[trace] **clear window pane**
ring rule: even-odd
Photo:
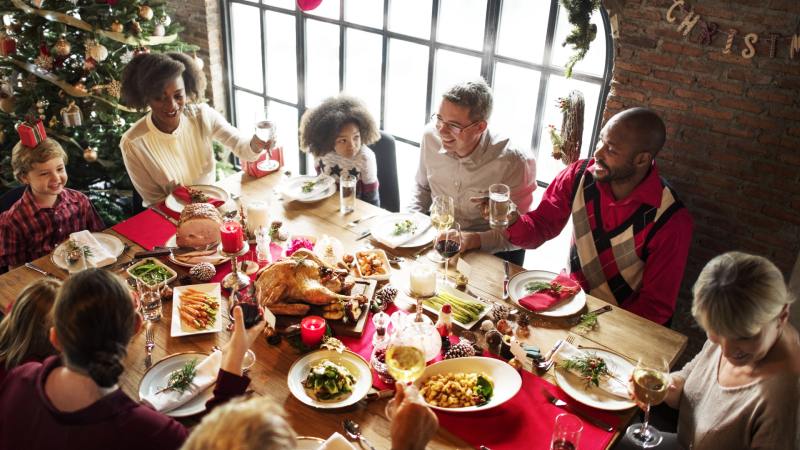
[[[494,106],[492,116],[490,120],[491,128],[504,135],[510,137],[512,141],[518,148],[529,149],[533,135],[533,130],[536,111],[536,105],[539,94],[540,73],[533,70],[507,64],[498,63],[494,75]]]
[[[348,28],[346,32],[345,67],[345,91],[359,98],[364,101],[376,122],[379,123],[380,117],[382,39],[381,35]]]
[[[287,168],[298,174],[299,167],[298,144],[298,113],[297,108],[289,106],[273,101],[268,101],[268,115],[276,124],[277,129],[278,143],[284,147],[284,163]]]
[[[294,16],[288,14],[269,11],[265,11],[266,44],[267,92],[271,96],[295,103],[297,99],[296,40],[287,38],[295,35],[295,21]]]
[[[236,112],[236,125],[239,131],[249,136],[254,134],[255,128],[254,129],[256,115],[264,113],[264,99],[259,96],[253,95],[244,91],[236,90],[235,94]]]
[[[231,29],[233,70],[234,84],[259,93],[263,92],[262,65],[261,29],[259,8],[255,7],[235,3],[231,5]]]
[[[384,2],[381,0],[345,0],[345,20],[351,22],[371,27],[383,29],[383,22]]]
[[[339,0],[324,0],[318,7],[314,9],[306,12],[309,14],[332,19],[339,19],[340,15],[340,4]]]
[[[455,84],[464,81],[474,79],[480,76],[481,62],[479,58],[450,51],[441,49],[436,51],[436,56],[434,78],[434,88],[432,92],[431,107],[432,111],[438,110],[442,93]]]
[[[306,66],[307,70],[306,79],[306,105],[311,107],[316,105],[326,98],[335,95],[339,92],[339,27],[334,25],[314,20],[306,20],[306,27],[307,45]]]
[[[398,178],[398,183],[400,194],[400,210],[403,211],[407,208],[412,198],[413,189],[415,184],[415,178],[419,163],[419,156],[420,152],[419,147],[395,140]]]
[[[503,0],[499,28],[497,53],[501,55],[535,63],[542,63],[550,8],[550,2],[525,0]]]
[[[409,35],[425,39],[430,39],[432,0],[396,0],[390,1],[389,22],[388,26],[390,30],[395,32]]]
[[[605,70],[606,58],[606,42],[603,24],[599,10],[594,12],[591,18],[591,23],[596,25],[598,29],[597,35],[594,41],[590,43],[590,48],[583,60],[577,63],[574,68],[574,72],[586,73],[591,75],[602,76]],[[563,6],[559,9],[558,22],[555,37],[553,43],[552,64],[555,66],[564,67],[569,59],[574,53],[571,45],[562,46],[562,44],[569,33],[572,27],[568,20],[567,13]]]
[[[557,102],[558,97],[567,97],[569,92],[576,89],[582,92],[585,100],[584,119],[584,127],[582,137],[582,145],[580,153],[582,158],[593,152],[590,141],[595,120],[600,89],[600,85],[557,76],[551,76],[548,85],[544,111],[542,135],[538,146],[537,167],[537,180],[549,182],[566,166],[560,161],[552,158],[552,146],[547,126],[552,125],[560,131],[563,116]]]
[[[428,62],[428,47],[393,38],[389,43],[389,58],[387,88],[386,94],[385,127],[388,132],[416,142],[420,139],[426,119],[426,110],[425,106],[426,98]]]
[[[486,6],[486,0],[441,0],[437,28],[437,41],[446,43],[480,51],[483,47]]]
[[[280,7],[282,8],[294,10],[295,8],[295,0],[263,0],[263,4],[268,5]]]

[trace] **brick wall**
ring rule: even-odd
[[[185,0],[174,4],[172,15],[185,29],[180,35],[182,40],[200,47],[196,55],[204,60],[204,70],[208,79],[208,85],[206,96],[215,108],[225,114],[227,109],[226,94],[226,77],[224,67],[224,49],[222,39],[222,25],[219,4],[219,0]]]
[[[628,0],[620,13],[613,77],[605,118],[627,107],[648,106],[661,113],[667,123],[668,139],[659,159],[660,171],[674,186],[695,219],[695,232],[684,284],[685,288],[690,287],[703,265],[716,254],[731,250],[749,251],[771,258],[786,275],[790,274],[800,249],[800,54],[789,60],[789,42],[779,40],[774,59],[769,56],[769,33],[780,33],[784,38],[795,31],[800,14],[799,0],[686,0],[686,9],[701,15],[701,21],[718,23],[719,31],[708,46],[699,42],[702,25],[699,21],[687,37],[676,29],[689,12],[678,8],[674,13],[676,22],[668,23],[665,18],[673,0]],[[752,59],[744,59],[740,54],[745,48],[742,38],[746,33],[757,33],[756,54]],[[739,29],[731,53],[723,54],[729,28]],[[689,298],[684,288],[682,298]]]

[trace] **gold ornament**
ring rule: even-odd
[[[142,30],[141,25],[136,20],[132,20],[130,24],[130,28],[132,33],[138,35]]]
[[[104,45],[100,44],[95,41],[92,41],[86,44],[86,57],[91,58],[97,62],[101,62],[105,60],[108,56],[108,50]]]
[[[10,114],[14,113],[16,106],[16,100],[14,96],[3,93],[4,94],[0,94],[0,111],[3,111],[5,113]]]
[[[35,58],[34,62],[40,69],[44,71],[49,71],[53,69],[54,63],[54,59],[49,55],[43,54],[45,53],[41,53]]]
[[[119,33],[123,32],[124,27],[123,26],[120,22],[115,20],[110,27],[110,31]]]
[[[74,84],[73,83],[73,88],[83,93],[87,93],[88,92],[84,82],[80,81],[79,81]]]
[[[107,94],[115,98],[119,99],[121,92],[121,82],[117,80],[113,80],[105,86]]]
[[[83,153],[83,157],[86,161],[90,163],[95,162],[98,158],[98,154],[96,149],[91,147],[86,147]]]
[[[164,36],[166,32],[165,28],[163,24],[156,24],[154,28],[152,34],[154,36]]]
[[[52,116],[48,124],[49,127],[51,128],[55,128],[58,124],[59,123],[57,118],[54,116]]]
[[[55,43],[52,48],[53,53],[61,57],[65,57],[69,55],[71,51],[71,46],[69,42],[61,35]]]
[[[152,19],[154,14],[152,8],[147,5],[143,5],[141,6],[140,6],[138,11],[139,17],[143,19],[144,20],[150,20]]]

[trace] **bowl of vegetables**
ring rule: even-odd
[[[127,271],[131,277],[141,280],[148,285],[152,285],[163,282],[167,284],[173,281],[177,278],[177,273],[172,269],[158,260],[153,258],[146,258],[128,268]]]

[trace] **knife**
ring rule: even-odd
[[[371,232],[369,231],[365,231],[354,240],[361,240],[370,236],[371,234]]]
[[[167,220],[174,225],[177,225],[177,221],[172,217],[167,214],[158,208],[152,205],[149,209],[154,212],[161,216]]]
[[[503,298],[504,300],[508,299],[509,295],[508,287],[509,285],[509,279],[510,265],[508,261],[504,260],[504,268],[503,291]]]

